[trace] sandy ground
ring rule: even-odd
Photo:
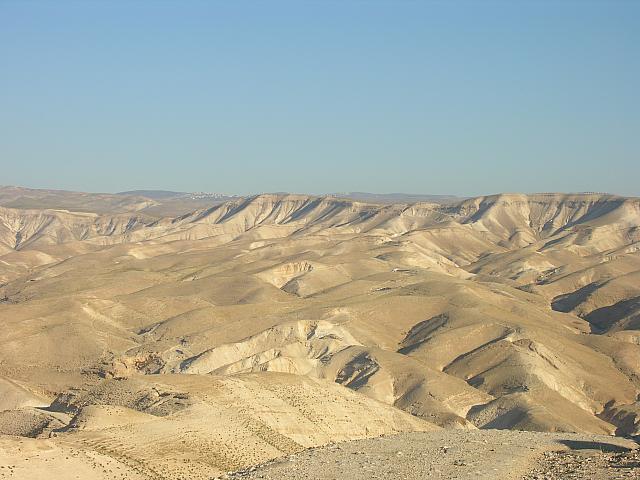
[[[83,480],[87,479],[106,480],[114,479],[129,480],[140,480],[150,478],[137,472],[135,465],[95,451],[60,445],[48,440],[25,438],[0,437],[0,479],[32,480],[71,479]]]

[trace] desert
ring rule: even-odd
[[[450,479],[481,474],[490,478],[526,478],[552,454],[579,440],[632,453],[640,430],[640,335],[638,331],[640,283],[640,199],[599,194],[504,194],[475,198],[409,203],[371,203],[335,196],[264,194],[228,200],[173,216],[155,215],[173,201],[103,194],[96,209],[66,210],[45,192],[23,189],[29,208],[1,206],[0,360],[1,478],[87,478],[210,478],[255,474],[272,461],[292,455],[334,455],[367,438],[370,457],[397,438],[397,451],[415,451],[417,442],[436,457],[444,443],[457,446],[469,441],[492,444],[474,471],[462,468],[475,460],[458,458],[458,464],[424,466]],[[302,477],[269,465],[265,478],[337,478],[325,468],[308,468]],[[497,471],[492,457],[508,454],[519,465]],[[378,478],[409,478],[400,468]],[[30,206],[46,195],[50,208]]]
[[[0,0],[0,480],[640,480],[640,6],[639,0],[337,0]]]

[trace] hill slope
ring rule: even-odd
[[[170,217],[135,211],[96,212],[0,208],[0,316],[5,326],[0,332],[0,385],[13,400],[5,405],[5,433],[45,437],[57,431],[69,448],[113,442],[100,432],[105,425],[151,438],[148,426],[164,431],[173,423],[146,417],[145,402],[160,384],[182,395],[186,410],[223,418],[231,431],[248,427],[230,410],[211,407],[210,398],[232,401],[219,392],[241,384],[264,402],[242,406],[242,412],[261,412],[271,429],[302,445],[438,426],[463,429],[491,428],[634,435],[640,433],[640,334],[638,321],[640,290],[640,200],[606,195],[504,194],[445,203],[375,204],[335,198],[298,195],[262,195],[229,201]],[[242,465],[287,453],[267,439],[257,440],[253,429],[243,435],[254,446]],[[275,384],[295,398],[318,385],[337,385],[287,406],[272,397]],[[187,459],[201,458],[209,438],[195,432]],[[307,430],[295,432],[285,425],[298,414],[311,421]],[[99,395],[116,387],[133,389],[120,400]],[[113,425],[112,406],[125,424]],[[35,408],[53,401],[54,413]],[[112,451],[119,455],[130,448],[124,442]],[[337,414],[352,407],[348,421]],[[182,461],[172,457],[168,472]],[[380,418],[374,429],[368,418]]]

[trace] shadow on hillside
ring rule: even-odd
[[[613,453],[619,453],[628,452],[632,449],[626,447],[614,444],[594,441],[563,440],[561,440],[558,442],[568,447],[572,450],[597,450],[602,452]]]

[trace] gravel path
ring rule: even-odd
[[[638,450],[627,452],[602,452],[598,450],[583,450],[564,452],[546,452],[534,469],[526,476],[525,480],[561,480],[579,479],[602,480],[623,480],[640,479],[640,454]]]
[[[633,442],[611,437],[508,431],[482,430],[476,431],[444,430],[436,432],[406,434],[342,443],[305,451],[252,469],[228,474],[226,478],[270,479],[274,480],[389,479],[404,479],[408,480],[429,478],[442,480],[467,479],[517,480],[583,478],[598,480],[607,478],[640,479],[640,468],[637,463],[637,452],[627,452],[628,448],[637,446]],[[585,464],[582,458],[593,458]]]

